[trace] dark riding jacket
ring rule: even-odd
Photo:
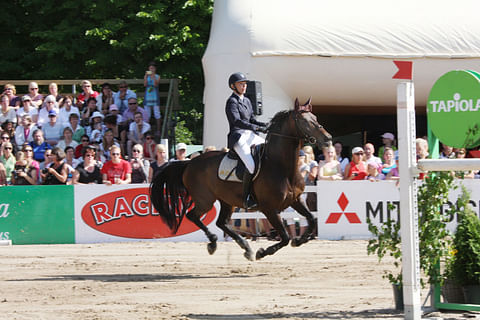
[[[242,129],[251,130],[255,132],[261,127],[266,127],[266,123],[261,122],[256,120],[251,102],[247,97],[243,96],[243,102],[241,101],[239,96],[233,93],[227,100],[225,109],[227,117],[229,123],[229,127],[230,131],[228,135],[228,148],[232,149],[236,142],[240,139],[241,135],[242,134],[238,131]]]

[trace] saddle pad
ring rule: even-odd
[[[242,180],[238,178],[236,174],[235,173],[235,169],[237,165],[238,160],[235,160],[230,158],[226,155],[227,156],[224,156],[219,166],[218,171],[218,175],[219,179],[227,181],[237,182],[241,182]]]

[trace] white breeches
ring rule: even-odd
[[[234,146],[234,149],[237,153],[245,165],[250,174],[254,173],[255,166],[250,147],[253,145],[257,145],[266,142],[263,138],[257,135],[251,130],[242,130],[241,137]]]

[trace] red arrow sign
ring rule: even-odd
[[[393,61],[398,68],[398,72],[391,78],[396,79],[406,79],[411,80],[412,78],[413,62],[411,61]]]

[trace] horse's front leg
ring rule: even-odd
[[[196,207],[193,208],[193,209],[186,214],[187,218],[191,221],[202,230],[203,230],[210,242],[207,246],[207,251],[208,249],[209,254],[213,254],[216,250],[218,237],[214,234],[209,231],[209,230],[203,223],[200,219],[204,212],[209,211],[207,210],[203,210],[205,211],[200,210]]]
[[[308,242],[315,228],[315,221],[313,216],[307,207],[305,200],[300,197],[290,206],[307,219],[308,225],[307,230],[298,238],[292,239],[291,245],[295,247],[303,244]]]
[[[232,238],[241,248],[245,250],[244,256],[249,260],[253,262],[253,252],[249,245],[247,241],[233,230],[228,223],[230,221],[233,210],[232,206],[220,200],[221,205],[221,209],[217,220],[216,225]]]
[[[256,259],[258,260],[262,258],[267,255],[273,255],[277,251],[288,244],[289,240],[290,240],[279,213],[279,211],[275,211],[265,211],[263,212],[272,226],[278,233],[281,239],[279,242],[271,246],[267,247],[267,249],[260,248],[256,253]]]

